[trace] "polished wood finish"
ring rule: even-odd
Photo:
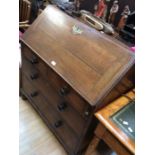
[[[106,107],[102,109],[96,113],[95,114],[96,117],[100,120],[101,124],[102,124],[115,136],[116,136],[119,141],[133,153],[135,153],[135,144],[133,140],[132,140],[124,133],[110,120],[110,116],[111,116],[123,107],[129,103],[129,99],[127,97],[123,96],[114,101]],[[131,91],[125,95],[132,99],[136,98],[135,97],[135,95],[134,91]]]
[[[134,60],[134,55],[125,48],[111,41],[96,31],[63,13],[63,12],[52,6],[48,6],[43,12],[24,34],[21,40],[22,56],[21,83],[20,90],[23,96],[27,97],[27,98],[51,130],[54,133],[65,148],[69,155],[80,155],[87,145],[92,137],[92,134],[96,126],[97,122],[93,114],[99,108],[108,104],[109,100],[112,100],[135,85],[129,75],[130,75],[133,68]],[[72,27],[74,24],[78,25],[84,32],[80,35],[74,35],[72,32]],[[133,73],[131,77],[134,77]]]
[[[46,80],[45,76],[47,75],[47,70],[45,66],[44,67],[44,62],[37,58],[37,61],[30,61],[34,57],[33,53],[31,59],[29,59],[27,55],[25,57],[25,47],[23,48],[22,57],[22,87],[21,91],[23,95],[27,97],[32,104],[34,108],[35,108],[52,131],[69,152],[76,150],[75,146],[76,147],[78,143],[77,140],[80,139],[81,134],[82,134],[85,127],[88,123],[87,121],[86,123],[87,117],[87,115],[85,119],[82,115],[79,114],[78,110],[74,109],[72,106],[71,102],[68,102],[65,98],[65,97],[60,96],[54,85],[50,85]],[[62,105],[65,104],[65,106]]]
[[[100,141],[100,140],[104,140],[105,143],[118,155],[133,155],[133,153],[132,153],[125,147],[124,146],[119,140],[118,142],[118,139],[114,136],[113,135],[108,129],[107,131],[107,128],[100,123],[97,127],[95,131],[95,134],[87,149],[85,153],[85,155],[90,155],[94,152],[95,152],[96,149]],[[104,153],[104,150],[103,151]],[[106,152],[105,153],[106,155]]]
[[[130,102],[129,98],[134,100],[135,96],[134,90],[131,91],[126,94],[126,95],[121,97],[114,101],[110,104],[104,108],[99,111],[95,113],[95,115],[99,121],[99,123],[94,133],[94,136],[86,151],[85,155],[88,155],[95,150],[100,140],[102,140],[113,150],[119,155],[131,155],[135,154],[135,144],[133,140],[132,140],[119,128],[111,121],[110,116],[111,116],[122,108],[126,105],[130,103],[129,100]],[[125,97],[126,96],[128,97]]]
[[[49,126],[55,134],[60,136],[62,138],[60,139],[63,143],[64,142],[66,143],[64,144],[67,149],[74,149],[74,148],[76,145],[77,137],[74,133],[63,120],[60,115],[55,111],[51,105],[50,106],[44,96],[42,96],[41,92],[36,88],[28,81],[24,75],[22,76],[23,80],[23,89],[24,89],[27,96],[32,102],[32,103],[34,107],[41,115],[45,122],[50,122]]]
[[[107,94],[119,78],[131,67],[134,62],[134,57],[130,51],[112,42],[103,35],[102,35],[95,30],[83,24],[72,18],[60,11],[56,8],[48,6],[45,10],[34,23],[28,31],[23,37],[23,42],[32,48],[33,46],[33,51],[44,60],[45,60],[47,64],[67,82],[92,105],[94,105]],[[83,30],[83,35],[73,35],[72,30],[72,26],[76,24]],[[57,65],[53,66],[51,63],[51,61],[55,61]]]

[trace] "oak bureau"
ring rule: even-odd
[[[134,54],[120,44],[114,41],[112,41],[103,34],[101,34],[95,30],[73,18],[67,15],[57,8],[49,5],[43,12],[26,31],[21,39],[22,57],[21,80],[20,91],[23,97],[27,98],[34,108],[67,151],[69,155],[81,155],[83,150],[87,147],[97,123],[93,115],[96,110],[106,105],[119,96],[134,87]],[[75,25],[82,30],[82,34],[72,34],[72,28]]]

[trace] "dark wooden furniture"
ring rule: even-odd
[[[19,0],[19,28],[26,28],[30,26],[29,23],[30,16],[31,6],[31,2],[28,0]]]
[[[86,152],[85,155],[90,155],[93,153],[97,146],[100,141],[101,140],[102,140],[113,150],[119,155],[131,155],[135,154],[135,145],[134,141],[117,126],[110,118],[110,117],[122,108],[129,104],[131,104],[130,101],[130,99],[134,99],[135,97],[134,91],[131,91],[126,94],[126,95],[119,98],[108,105],[104,108],[95,113],[95,115],[99,121],[99,122],[96,129],[94,133],[94,136],[88,147]]]
[[[134,55],[123,47],[108,39],[95,30],[63,13],[63,12],[56,8],[49,5],[38,18],[34,22],[24,34],[21,40],[22,48],[22,81],[20,90],[22,94],[22,96],[27,98],[48,126],[65,148],[69,155],[81,155],[82,150],[88,145],[97,121],[93,115],[97,109],[104,106],[134,86],[133,80],[134,66]],[[76,35],[72,33],[72,26],[76,25],[84,32],[80,35]]]

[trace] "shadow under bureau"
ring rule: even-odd
[[[65,14],[54,6],[48,6],[38,18],[34,22],[24,34],[21,39],[22,57],[21,80],[20,91],[23,98],[27,98],[34,108],[39,114],[49,128],[56,136],[68,153],[70,155],[81,155],[83,150],[86,148],[92,136],[97,123],[93,115],[95,111],[104,106],[122,94],[134,87],[134,55],[126,48],[119,43],[107,39],[105,35],[101,34],[95,30],[73,18]],[[72,28],[75,24],[78,28],[82,30],[82,34],[76,35],[72,33]]]

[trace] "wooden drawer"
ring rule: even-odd
[[[31,65],[38,69],[41,74],[46,77],[47,75],[47,66],[38,56],[33,53],[32,52],[26,45],[22,45],[22,65],[24,63],[24,59],[27,59],[28,60],[30,64],[33,64]]]
[[[26,74],[27,77],[31,78],[31,80],[35,80],[36,79],[40,76],[43,76],[39,73],[41,72],[33,66],[27,59],[26,60],[24,56],[22,59],[22,73],[23,71],[25,75]]]
[[[91,116],[91,111],[92,107],[81,98],[80,95],[75,92],[67,83],[52,70],[50,68],[46,67],[46,64],[45,64],[37,57],[39,61],[40,62],[36,64],[32,64],[31,61],[30,61],[33,54],[31,52],[25,45],[24,47],[26,52],[23,52],[24,54],[22,58],[22,67],[26,75],[31,77],[31,79],[35,79],[36,77],[43,76],[55,90],[59,96],[69,103],[84,119],[87,119],[90,114]]]
[[[50,128],[56,135],[62,144],[65,146],[72,152],[75,150],[76,150],[76,146],[78,145],[78,141],[80,137],[75,134],[70,128],[67,123],[63,121],[59,114],[53,109],[51,110],[49,111],[51,112],[46,113],[46,117],[48,117],[48,119],[52,120],[52,122],[49,127],[50,127]]]
[[[66,101],[70,103],[73,108],[85,119],[87,119],[91,114],[92,108],[85,100],[80,97],[80,95],[75,92],[67,83],[52,70],[49,68],[47,72],[47,76],[48,80],[50,83],[61,97],[65,99]]]
[[[70,106],[70,103],[66,100],[60,96],[59,95],[49,84],[42,76],[40,76],[38,72],[32,67],[31,66],[27,61],[26,59],[24,64],[23,62],[23,65],[24,73],[34,86],[38,88],[46,98],[48,100],[49,104],[51,104],[54,108],[64,120],[73,130],[77,135],[81,135],[83,129],[86,123],[86,122],[75,109]],[[35,78],[36,79],[32,79],[32,75],[34,77],[34,75],[38,75]]]
[[[74,133],[63,120],[59,114],[55,110],[48,102],[45,97],[44,97],[39,89],[32,85],[32,83],[28,80],[24,74],[22,76],[23,84],[23,88],[22,88],[32,103],[32,104],[42,117],[48,125],[56,135],[60,141],[64,145],[70,150],[72,151],[75,150],[75,147],[77,144],[78,137]]]
[[[44,100],[43,99],[40,95],[42,93],[38,90],[40,89],[35,88],[26,77],[22,72],[22,90],[25,91],[23,92],[27,94],[25,95],[29,97],[27,98],[29,98],[33,101],[34,98],[35,100],[36,101],[32,103],[34,104],[41,109],[42,109],[43,112],[46,112],[44,111],[48,106],[48,105],[46,101]]]

